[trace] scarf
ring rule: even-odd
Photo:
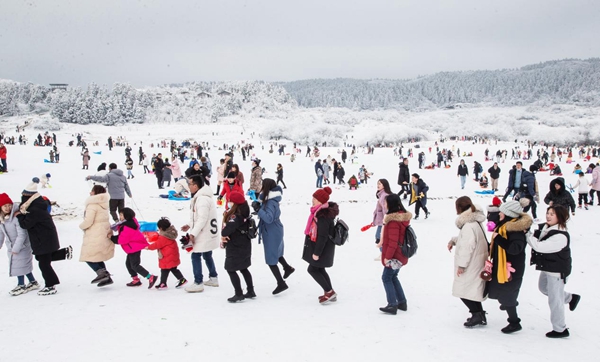
[[[498,267],[497,270],[497,279],[499,284],[503,284],[509,282],[509,266],[506,260],[506,251],[502,247],[498,246],[497,260],[495,261]],[[506,223],[497,228],[497,234],[506,239],[507,238]],[[495,236],[490,246],[490,254],[491,256],[494,245]],[[514,222],[518,219],[513,219],[508,222]]]
[[[325,204],[316,205],[311,207],[310,209],[310,213],[305,230],[304,234],[310,236],[311,240],[312,241],[316,241],[317,231],[316,222],[316,218],[315,216],[318,211],[322,209],[328,208],[328,203],[323,203]]]

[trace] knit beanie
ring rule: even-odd
[[[260,166],[261,160],[257,158],[252,161],[258,166]]]
[[[316,199],[323,204],[328,202],[329,200],[329,196],[332,192],[331,188],[327,187],[321,189],[319,189],[314,192],[312,196]]]
[[[10,198],[6,193],[2,193],[1,195],[0,193],[0,207],[1,207],[8,204],[13,204],[12,200]]]
[[[232,192],[230,195],[229,200],[235,204],[242,204],[246,202],[246,200],[243,194],[239,192],[235,191],[237,192]]]
[[[49,173],[48,172],[45,176],[48,178],[51,178],[51,174]]]
[[[502,203],[501,199],[499,197],[495,196],[492,201],[492,205],[497,207],[501,205]]]
[[[233,172],[231,171],[228,173],[226,178],[230,179],[228,178],[234,179],[236,178],[236,174]]]
[[[523,209],[521,205],[518,201],[510,200],[499,207],[500,212],[501,212],[505,215],[512,218],[516,218],[520,216],[521,213],[523,213]]]
[[[38,185],[40,181],[38,177],[34,177],[33,179],[32,177],[32,182],[28,184],[22,192],[22,195],[30,196],[33,195],[38,192]]]

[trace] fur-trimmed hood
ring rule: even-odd
[[[86,207],[91,204],[96,204],[100,207],[104,209],[108,209],[109,205],[110,195],[107,193],[103,193],[101,194],[91,195],[86,199],[85,204]]]
[[[525,231],[529,229],[533,223],[533,219],[528,214],[524,213],[522,213],[519,218],[515,219],[513,220],[515,221],[510,221],[505,223],[507,232],[514,232]]]
[[[455,221],[455,225],[460,229],[467,223],[474,222],[482,223],[482,222],[486,221],[486,216],[483,211],[480,207],[475,205],[476,210],[472,211],[470,208],[465,211],[458,216]]]
[[[176,229],[172,224],[166,231],[163,231],[159,229],[158,233],[163,236],[169,239],[176,240],[178,233]]]
[[[411,221],[413,214],[407,211],[405,212],[397,212],[389,214],[384,215],[383,223],[386,224],[391,221],[402,222]]]

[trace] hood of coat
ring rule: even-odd
[[[408,212],[397,212],[389,214],[384,215],[383,223],[386,224],[391,221],[402,222],[410,221],[413,217],[412,213]]]
[[[486,220],[486,216],[479,206],[475,206],[476,210],[474,211],[468,209],[459,215],[458,216],[455,222],[456,226],[460,229],[467,223],[474,222],[482,223]]]
[[[208,185],[205,185],[197,191],[193,198],[195,199],[199,197],[208,197],[212,199],[214,196],[213,192],[212,191]]]
[[[46,209],[47,207],[46,203],[43,199],[41,195],[42,194],[36,193],[33,195],[23,203],[21,204],[20,208],[20,212],[23,214],[27,214],[28,212],[27,210],[31,207],[41,209]],[[42,201],[37,201],[35,201],[39,199]]]
[[[333,219],[339,215],[339,207],[337,203],[333,202],[328,202],[328,206],[317,211],[316,215],[315,215],[317,218],[322,217]]]
[[[277,202],[281,202],[282,198],[283,192],[280,186],[277,186],[272,189],[269,192],[267,200],[272,200]],[[262,200],[263,198],[263,194],[259,194],[259,199]]]
[[[109,205],[110,195],[107,193],[103,193],[101,194],[91,195],[86,199],[85,204],[86,207],[91,204],[96,204],[102,208],[104,209],[108,209]]]
[[[564,178],[560,177],[557,177],[557,178],[551,181],[550,184],[550,192],[553,194],[557,195],[562,193],[566,191],[565,189],[565,185]],[[556,183],[560,185],[560,189],[558,191],[555,187]]]
[[[12,221],[14,218],[14,216],[15,212],[19,211],[20,206],[20,202],[15,202],[17,203],[13,203],[11,211],[6,220],[4,218],[0,218],[0,223],[3,223],[8,220],[8,221]]]
[[[122,170],[118,169],[113,169],[115,170],[112,170],[108,173],[112,173],[118,176],[122,176],[124,175]]]
[[[163,231],[159,229],[159,235],[161,235],[169,239],[175,240],[177,238],[178,234],[177,230],[176,229],[172,224],[167,230]]]
[[[515,221],[511,222],[510,221],[505,223],[507,232],[512,232],[525,231],[529,229],[533,223],[533,219],[528,214],[524,213],[522,213],[519,218],[515,219]]]

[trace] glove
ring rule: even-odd
[[[223,197],[222,196],[218,196],[217,199],[219,201],[221,201]]]
[[[253,201],[251,205],[254,211],[257,212],[260,210],[261,206],[261,204],[257,201]]]

